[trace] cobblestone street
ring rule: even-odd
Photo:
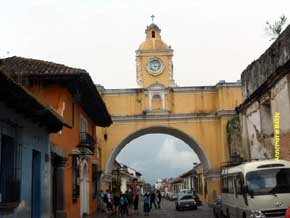
[[[175,203],[176,202],[172,201],[163,200],[161,205],[162,209],[152,209],[150,214],[149,217],[154,218],[187,218],[191,217],[202,218],[213,218],[212,210],[205,202],[204,205],[200,207],[199,206],[197,210],[177,211],[175,209]],[[145,217],[143,213],[143,206],[141,203],[139,209],[139,214],[132,214],[128,217],[135,218],[141,218]],[[116,218],[120,216],[111,215],[108,215],[104,213],[98,213],[100,214],[90,217],[91,218]]]

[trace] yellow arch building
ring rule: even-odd
[[[227,141],[226,126],[228,121],[235,113],[234,108],[241,103],[242,98],[241,93],[241,83],[228,83],[221,81],[213,86],[185,87],[180,87],[175,84],[173,77],[173,65],[172,60],[173,52],[172,48],[162,41],[160,33],[161,29],[153,23],[145,29],[146,38],[136,51],[136,60],[137,82],[140,88],[132,89],[101,89],[101,93],[113,120],[113,125],[107,129],[99,130],[98,134],[101,139],[101,155],[102,168],[105,174],[110,174],[113,167],[113,162],[121,150],[131,141],[136,138],[146,134],[157,133],[162,133],[174,136],[182,140],[190,146],[197,154],[202,163],[204,175],[204,180],[207,184],[207,198],[209,202],[213,201],[216,195],[220,192],[219,169],[221,163],[229,160],[229,149]],[[106,176],[102,179],[105,180]]]

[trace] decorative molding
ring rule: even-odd
[[[172,59],[170,56],[168,63],[169,80],[170,83],[169,83],[171,87],[175,87],[176,85],[176,84],[173,78],[173,66]]]
[[[233,88],[237,87],[241,87],[241,83],[239,82],[233,82],[231,83],[225,83],[221,85],[217,86],[202,86],[176,87],[172,87],[166,88],[167,91],[180,92],[186,92],[190,93],[197,92],[216,92],[219,87],[233,87]],[[103,93],[105,95],[110,95],[129,94],[135,94],[143,92],[148,92],[148,89],[142,88],[132,88],[130,89],[105,89]]]
[[[141,53],[146,53],[144,54],[149,53],[160,53],[158,52],[162,53],[172,53],[170,54],[171,56],[174,51],[173,49],[149,49],[143,50],[139,49],[135,51],[135,52],[138,58],[139,55],[141,55]],[[167,55],[169,54],[165,54]]]
[[[134,88],[130,89],[106,89],[103,94],[106,95],[114,95],[127,94],[129,95],[136,94],[140,93],[145,92],[146,89],[140,88]]]
[[[198,119],[217,119],[224,116],[232,116],[236,114],[235,110],[220,110],[220,111],[209,113],[202,113],[182,114],[153,114],[152,111],[148,111],[148,115],[145,110],[143,115],[125,116],[112,116],[112,120],[115,122],[133,121],[156,120],[179,120]]]
[[[144,84],[142,78],[142,70],[141,59],[138,57],[136,57],[136,74],[137,84],[141,87],[143,87]]]

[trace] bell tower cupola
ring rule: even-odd
[[[162,31],[160,29],[156,24],[152,23],[149,27],[148,25],[145,31],[146,35],[146,39],[157,39],[161,40],[160,32]]]
[[[163,42],[161,38],[161,30],[153,21],[155,15],[151,15],[152,23],[146,28],[145,32],[146,36],[145,41],[141,43],[139,47],[136,51],[136,64],[137,82],[140,87],[145,88],[151,87],[152,85],[157,84],[161,85],[165,87],[171,87],[175,85],[173,78],[173,66],[172,61],[173,51],[170,46]]]

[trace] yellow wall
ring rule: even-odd
[[[229,151],[227,141],[226,126],[227,122],[235,113],[234,108],[242,102],[241,85],[237,83],[228,83],[220,82],[216,86],[194,87],[176,87],[173,77],[173,62],[172,64],[173,49],[161,40],[160,29],[156,24],[153,23],[147,27],[145,40],[136,51],[136,60],[137,82],[141,89],[104,90],[103,97],[109,112],[113,120],[113,125],[106,129],[101,129],[97,133],[102,140],[100,144],[102,151],[102,170],[109,170],[108,164],[111,158],[115,156],[128,140],[128,136],[134,135],[137,131],[152,127],[160,126],[174,129],[188,136],[198,144],[209,161],[211,167],[210,172],[205,175],[208,185],[208,199],[212,202],[219,191],[219,186],[218,171],[222,162],[228,161],[229,155]],[[154,59],[158,59],[163,63],[164,67],[161,73],[156,75],[148,70],[148,63]],[[149,103],[149,99],[156,94],[160,96],[164,101],[159,101],[153,100]],[[107,141],[101,137],[105,134],[105,130],[108,136]],[[152,37],[152,31],[156,31],[156,37]],[[200,148],[192,147],[197,150]]]
[[[157,120],[149,119],[150,115],[144,113],[148,108],[148,97],[143,89],[131,91],[135,93],[128,93],[118,94],[110,92],[103,94],[103,98],[110,113],[113,119],[113,125],[106,129],[108,137],[107,140],[102,140],[101,144],[102,148],[102,169],[105,170],[113,152],[120,144],[120,143],[130,135],[141,129],[148,127],[161,126],[177,129],[190,136],[195,140],[202,149],[208,158],[211,166],[211,175],[218,175],[218,171],[222,163],[228,160],[229,156],[229,151],[227,142],[226,125],[228,120],[231,119],[232,115],[216,116],[215,112],[223,110],[230,110],[234,113],[234,108],[240,103],[242,99],[240,86],[236,84],[232,86],[218,86],[209,88],[209,90],[201,90],[192,88],[190,91],[184,92],[171,90],[166,96],[166,104],[168,111],[168,117],[176,115],[202,115],[202,117],[195,117],[180,119],[161,119]],[[219,189],[220,183],[218,179],[214,178],[207,180],[208,184],[208,201],[213,202],[215,196],[219,194]],[[126,118],[134,115],[145,119],[136,119],[119,121],[113,118],[119,117]],[[104,129],[97,132],[100,139],[104,133]],[[211,118],[207,116],[210,112]]]
[[[107,107],[111,116],[118,116],[135,115],[142,114],[143,112],[146,108],[146,102],[148,98],[142,93],[143,94],[126,94],[122,95],[122,94],[106,96],[102,96],[105,101]]]
[[[233,110],[237,106],[238,106],[242,99],[240,87],[221,87],[215,88],[209,91],[176,92],[170,91],[166,98],[166,105],[171,114],[176,114],[204,113],[208,113],[215,112],[221,110]],[[148,96],[143,92],[137,93],[123,94],[104,94],[103,98],[109,111],[112,117],[113,116],[139,115],[148,109]]]
[[[147,87],[153,84],[157,81],[158,81],[158,83],[162,84],[167,87],[171,86],[171,84],[169,80],[168,81],[169,74],[172,70],[172,66],[169,64],[171,60],[172,54],[172,52],[168,52],[165,56],[164,53],[162,53],[156,52],[151,54],[146,53],[146,56],[140,57],[141,72],[141,76],[143,79],[143,87]],[[149,73],[148,72],[146,68],[146,66],[152,57],[158,57],[163,62],[164,66],[164,68],[161,74],[156,76]]]

